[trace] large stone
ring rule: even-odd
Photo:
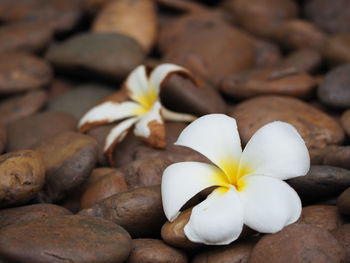
[[[320,165],[311,166],[310,171],[304,176],[299,177],[288,180],[288,184],[292,186],[297,192],[301,198],[305,203],[319,200],[331,197],[336,197],[343,191],[350,186],[350,171],[342,168]]]
[[[46,54],[47,59],[57,67],[73,73],[78,73],[86,75],[88,73],[94,73],[109,78],[118,80],[123,79],[137,66],[143,62],[144,58],[144,54],[138,43],[133,39],[124,35],[113,33],[108,34],[98,33],[84,33],[72,37],[58,44],[52,45],[49,49]]]
[[[350,108],[350,64],[349,64],[342,65],[335,68],[328,72],[325,77],[318,89],[318,93],[317,93],[319,100],[323,103],[328,106],[344,108]]]
[[[157,14],[155,1],[151,0],[133,1],[135,0],[122,0],[120,1],[111,1],[104,6],[95,19],[92,28],[92,32],[115,33],[119,33],[127,35],[136,40],[143,48],[148,53],[152,48],[157,36]]]
[[[39,153],[31,150],[27,150],[23,151],[11,152],[6,154],[0,155],[0,207],[7,207],[11,205],[17,205],[25,203],[35,197],[35,196],[42,187],[45,179],[45,164]]]
[[[131,250],[131,239],[129,234],[121,227],[109,221],[98,218],[68,215],[68,216],[49,217],[32,220],[31,221],[5,227],[0,229],[0,259],[9,262],[26,262],[30,263],[59,262],[70,262],[89,263],[87,262],[102,263],[109,262],[122,263],[128,256]]]
[[[65,113],[55,112],[43,112],[17,120],[11,123],[7,126],[8,138],[7,151],[12,151],[24,149],[31,149],[35,147],[43,140],[51,138],[60,133],[64,131],[74,131],[76,128],[76,119],[70,115]]]
[[[110,87],[97,84],[84,84],[71,89],[56,97],[51,100],[48,105],[48,109],[55,111],[65,112],[79,119],[89,110],[97,104],[103,99],[115,91]]]
[[[29,54],[13,52],[2,52],[0,55],[0,94],[9,94],[21,92],[29,90],[37,89],[46,86],[50,81],[52,77],[52,71],[50,65],[43,60],[39,58]]]
[[[186,254],[180,250],[167,245],[163,241],[156,239],[142,238],[132,240],[132,251],[125,263],[138,263],[142,262],[147,263],[163,263],[167,262],[178,263],[187,263],[188,261]]]
[[[89,176],[97,161],[97,144],[95,140],[88,136],[73,132],[63,132],[50,139],[43,141],[35,148],[43,157],[46,168],[46,179],[44,187],[39,194],[39,199],[47,202],[51,202],[60,200],[72,190],[82,184]]]
[[[263,96],[247,100],[239,104],[232,109],[230,116],[236,118],[243,145],[246,144],[251,137],[259,128],[268,123],[274,121],[283,121],[291,124],[297,129],[309,148],[321,148],[333,144],[340,144],[344,139],[344,134],[343,130],[337,122],[328,115],[313,107],[299,100],[294,98],[275,96]]]
[[[338,197],[337,201],[337,205],[339,209],[340,212],[345,215],[350,216],[350,187],[349,187]]]
[[[330,151],[326,154],[323,160],[323,164],[333,166],[344,168],[350,170],[350,146],[339,146]]]
[[[315,72],[320,66],[322,62],[322,58],[321,54],[317,51],[313,49],[307,48],[303,48],[295,51],[287,55],[281,62],[279,66],[280,68],[285,69],[295,69],[295,71],[300,72]]]
[[[21,224],[37,218],[66,215],[70,215],[72,213],[63,207],[51,204],[32,204],[34,205],[29,205],[12,208],[4,209],[0,210],[0,228],[10,225],[15,224]]]
[[[275,234],[266,235],[258,241],[252,252],[249,263],[277,263],[284,262],[303,263],[308,262],[329,263],[327,262],[341,263],[345,263],[345,252],[343,246],[327,231],[320,228],[311,226],[306,224],[294,224],[285,228],[281,231]]]
[[[346,262],[350,262],[350,225],[349,223],[341,226],[339,228],[332,232],[332,233],[338,241],[342,244],[345,249],[346,253]]]
[[[342,114],[341,118],[341,122],[342,126],[346,132],[346,133],[350,138],[350,109],[348,110],[347,110]]]
[[[35,90],[30,92],[23,94],[7,98],[7,99],[0,102],[0,124],[6,125],[12,122],[27,116],[29,116],[37,112],[46,104],[48,97],[47,92],[43,90]]]
[[[163,210],[161,198],[160,186],[159,185],[153,186],[138,188],[125,192],[119,193],[103,200],[92,207],[87,209],[81,210],[78,214],[91,216],[102,217],[124,227],[132,236],[133,238],[140,237],[158,236],[162,225],[166,219]]]

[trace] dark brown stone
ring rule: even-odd
[[[238,73],[223,79],[220,89],[224,94],[232,97],[241,99],[248,98],[260,95],[283,95],[304,98],[310,97],[317,84],[315,79],[305,72],[299,72],[293,68],[288,68],[284,69],[264,69],[247,71],[247,72]]]
[[[288,49],[296,49],[305,48],[320,49],[323,45],[326,39],[326,34],[313,24],[312,24],[305,20],[297,19],[290,19],[285,22],[275,29],[272,34],[272,38],[283,46]]]
[[[308,224],[317,227],[319,227],[325,230],[332,231],[334,230],[343,224],[343,221],[338,210],[337,206],[323,205],[313,205],[309,206],[303,207],[301,216],[298,221],[298,223]]]
[[[222,78],[230,74],[251,68],[254,64],[254,47],[252,41],[248,36],[238,29],[228,25],[217,15],[210,13],[202,13],[198,14],[184,15],[163,26],[161,29],[159,37],[159,47],[164,54],[163,61],[170,62],[181,65],[192,71],[196,75],[203,77],[206,81],[211,82],[217,85]]]
[[[8,262],[46,263],[73,262],[81,263],[86,262],[102,263],[109,262],[122,263],[128,256],[131,250],[131,239],[129,234],[121,227],[109,221],[99,218],[71,215],[66,216],[50,217],[36,219],[24,223],[8,226],[0,229],[0,258]]]
[[[350,216],[350,187],[349,187],[338,197],[337,201],[337,205],[339,209],[339,211],[343,214],[347,216]]]
[[[346,34],[339,34],[333,35],[327,38],[321,50],[322,53],[330,64],[332,65],[336,65],[346,63],[350,63],[350,33]]]
[[[133,39],[127,36],[115,33],[106,34],[102,33],[86,33],[82,34],[76,35],[60,43],[50,47],[46,54],[47,59],[56,66],[69,72],[86,75],[88,73],[96,74],[105,77],[118,80],[123,79],[137,66],[143,62],[144,58],[144,54],[138,43]],[[85,44],[89,42],[89,46]]]
[[[18,151],[0,155],[0,207],[7,207],[11,205],[15,205],[22,204],[32,199],[43,186],[45,178],[45,164],[39,153],[31,150],[27,150],[23,151]]]
[[[327,262],[341,263],[345,263],[345,252],[343,246],[327,231],[320,228],[311,226],[306,224],[293,224],[288,226],[278,233],[266,235],[260,239],[253,250],[248,263],[278,263],[283,262],[304,263],[308,262],[329,263]]]
[[[7,134],[5,126],[1,125],[0,126],[0,154],[4,151],[7,141]]]
[[[313,49],[307,48],[302,48],[304,49],[299,49],[289,54],[288,55],[287,57],[282,60],[279,66],[282,69],[295,69],[295,71],[300,72],[315,72],[320,66],[322,61],[322,57],[320,53],[317,51]]]
[[[310,158],[311,164],[316,165],[322,165],[325,157],[328,153],[333,151],[340,146],[334,145],[329,145],[322,148],[315,148],[309,149]]]
[[[10,225],[15,224],[20,224],[25,223],[31,220],[44,217],[48,217],[55,216],[53,217],[64,215],[70,215],[71,212],[64,208],[60,206],[51,204],[35,204],[33,205],[29,205],[13,208],[4,209],[0,210],[0,228]]]
[[[202,262],[211,263],[247,263],[249,259],[252,250],[256,242],[246,241],[240,241],[234,243],[230,245],[217,248],[211,248],[207,249],[202,252],[198,253],[193,259],[192,263],[204,263]]]
[[[80,208],[83,209],[91,207],[100,201],[113,195],[128,190],[128,187],[125,181],[123,173],[117,170],[108,173],[94,183],[90,184],[84,192],[81,197]]]
[[[11,123],[7,126],[8,138],[7,151],[13,151],[23,149],[30,149],[36,147],[40,141],[48,139],[64,131],[72,131],[76,129],[76,119],[70,115],[65,113],[55,112],[43,112],[17,120]]]
[[[186,254],[180,250],[167,245],[163,241],[155,239],[142,238],[132,240],[132,250],[126,262],[127,263],[137,263],[141,262],[146,263],[163,263],[167,262],[178,263],[187,263],[188,261]]]
[[[344,129],[347,135],[350,137],[350,109],[348,110],[347,110],[342,114],[341,118],[341,122],[342,126]]]
[[[322,165],[315,165],[310,167],[310,171],[304,176],[299,177],[291,179],[287,181],[289,185],[295,189],[301,198],[304,203],[315,201],[331,197],[336,197],[343,191],[350,186],[350,171],[342,168],[328,166]]]
[[[134,238],[139,237],[143,237],[158,236],[161,228],[166,219],[163,211],[161,198],[160,185],[156,186],[153,186],[138,188],[125,192],[119,193],[108,198],[87,209],[81,210],[79,214],[84,215],[102,217],[124,227]]]
[[[64,31],[71,30],[75,25],[80,17],[81,13],[79,6],[80,6],[79,0],[31,0],[19,1],[5,0],[1,1],[0,10],[0,19],[7,22],[26,21],[32,21],[44,23],[46,24],[47,28],[53,29],[59,31]]]
[[[120,171],[124,174],[127,185],[131,188],[141,187],[146,186],[157,185],[161,184],[162,175],[165,168],[171,164],[169,161],[162,159],[139,159],[141,160],[136,160],[120,168]]]
[[[73,132],[63,132],[54,137],[41,142],[35,149],[43,156],[46,168],[46,179],[45,184],[42,190],[39,194],[39,199],[48,202],[56,201],[62,199],[70,191],[82,184],[88,177],[95,166],[97,159],[97,144],[95,140],[88,136]]]
[[[350,63],[348,63],[337,67],[328,72],[325,77],[318,89],[318,97],[320,101],[324,104],[328,106],[342,108],[350,108]]]
[[[277,66],[280,63],[281,59],[281,51],[278,45],[274,42],[256,38],[254,38],[253,45],[254,43],[255,51],[255,67],[253,68],[269,68]]]
[[[21,92],[29,90],[37,89],[45,86],[49,83],[52,77],[52,71],[50,65],[43,60],[35,56],[23,53],[11,52],[2,52],[0,55],[0,94],[9,94]]]
[[[346,252],[346,262],[349,262],[350,260],[350,225],[349,223],[341,226],[339,228],[332,232],[332,233],[335,237],[343,246]]]
[[[47,92],[43,90],[36,90],[27,93],[10,97],[5,100],[1,101],[0,106],[0,123],[6,125],[21,118],[29,116],[37,112],[46,104],[48,97]]]
[[[323,162],[323,164],[327,165],[340,167],[343,168],[350,170],[350,146],[338,146],[332,151],[331,151],[325,155]]]
[[[236,118],[242,141],[243,144],[246,144],[253,134],[262,126],[270,122],[280,120],[292,124],[298,131],[306,143],[308,148],[324,148],[326,145],[339,144],[344,140],[344,134],[343,130],[335,120],[326,114],[315,108],[297,99],[293,98],[278,96],[262,96],[260,97],[247,100],[239,104],[232,109],[230,116]]]
[[[73,85],[69,80],[57,77],[53,79],[48,89],[49,95],[49,99],[50,101],[58,96],[62,95],[64,93],[74,87],[73,86]]]
[[[161,100],[163,104],[168,108],[174,111],[179,112],[183,112],[192,114],[200,116],[202,115],[214,113],[226,113],[226,104],[217,90],[212,87],[206,83],[200,87],[195,86],[193,82],[190,80],[178,75],[174,75],[170,77],[170,78],[162,89],[161,96]]]
[[[20,22],[18,23],[14,23],[3,26],[0,29],[0,51],[8,51],[12,50],[32,52],[37,52],[41,51],[48,45],[52,38],[53,33],[46,23],[30,22]]]

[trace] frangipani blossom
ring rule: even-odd
[[[179,214],[183,205],[195,195],[208,187],[217,186],[215,190],[202,202],[193,208],[189,221],[185,227],[184,231],[188,239],[194,242],[219,245],[227,244],[237,239],[241,232],[244,224],[258,232],[267,233],[274,233],[279,231],[285,226],[295,222],[301,214],[301,201],[297,194],[284,180],[304,175],[309,171],[310,161],[308,151],[303,140],[294,127],[289,124],[278,121],[267,124],[258,130],[252,137],[242,153],[240,140],[235,119],[222,114],[210,114],[202,117],[191,123],[183,130],[175,144],[192,148],[207,157],[215,165],[197,162],[182,162],[173,164],[167,167],[163,174],[161,190],[164,212],[169,221],[175,220]]]
[[[160,90],[172,73],[180,73],[188,77],[196,84],[198,84],[189,71],[186,69],[177,65],[166,63],[168,64],[162,64],[156,67],[148,74],[145,66],[141,65],[131,72],[124,83],[123,90],[119,91],[88,111],[80,120],[78,126],[80,132],[84,132],[96,126],[117,121],[121,121],[108,134],[105,141],[104,152],[108,155],[110,163],[113,163],[113,151],[118,142],[123,140],[129,130],[135,125],[134,134],[148,144],[154,147],[163,148],[166,146],[164,120],[183,121],[193,121],[196,117],[188,114],[184,114],[173,112],[167,109],[160,103],[159,96]]]

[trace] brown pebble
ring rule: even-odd
[[[326,40],[321,49],[321,51],[324,56],[329,63],[329,64],[333,65],[337,65],[345,63],[350,63],[350,33],[346,34],[338,34],[329,36]]]
[[[126,262],[127,263],[165,263],[169,262],[174,263],[187,263],[188,261],[186,254],[180,250],[167,245],[163,241],[155,239],[144,238],[132,239],[132,250]]]
[[[7,134],[5,126],[4,126],[0,124],[0,154],[4,151],[7,141]]]
[[[45,178],[45,164],[42,157],[37,151],[25,150],[23,151],[11,152],[6,154],[0,155],[0,207],[7,207],[11,205],[17,205],[22,204],[32,199],[43,186]]]
[[[347,110],[342,114],[341,118],[341,122],[342,126],[344,129],[347,135],[350,137],[350,109],[348,110]]]
[[[349,223],[341,226],[331,233],[335,236],[335,237],[343,246],[346,252],[346,262],[349,262],[350,260],[350,223]]]
[[[350,146],[339,146],[328,152],[325,156],[323,162],[323,164],[327,165],[340,167],[343,168],[350,170]]]
[[[289,68],[295,69],[296,72],[314,72],[320,68],[322,62],[322,58],[321,54],[317,50],[308,48],[303,48],[295,51],[287,55],[281,62],[279,66],[280,68],[285,69],[291,69]]]
[[[350,187],[349,187],[342,193],[341,193],[337,200],[337,207],[338,207],[340,212],[345,215],[348,216],[350,216]]]

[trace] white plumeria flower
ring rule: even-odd
[[[172,73],[180,73],[188,77],[198,85],[197,81],[188,70],[177,65],[167,63],[157,66],[149,75],[144,65],[141,65],[131,72],[124,83],[122,92],[119,91],[91,109],[80,119],[78,126],[80,132],[84,132],[96,126],[107,123],[123,120],[110,131],[105,140],[104,152],[108,155],[110,163],[114,164],[112,156],[115,147],[119,142],[123,140],[130,128],[135,124],[134,134],[153,147],[164,148],[166,145],[164,120],[183,121],[193,121],[197,117],[187,114],[183,114],[170,111],[161,105],[159,98],[160,90]]]
[[[162,180],[162,199],[165,214],[169,221],[175,220],[184,204],[199,192],[209,187],[218,186],[205,200],[193,208],[190,219],[184,229],[185,234],[190,241],[201,243],[219,245],[227,244],[237,239],[241,232],[244,224],[257,231],[264,233],[274,233],[279,231],[285,226],[295,222],[301,214],[301,201],[297,194],[284,180],[304,175],[308,172],[310,165],[310,160],[308,151],[303,140],[294,127],[289,124],[278,121],[267,124],[258,130],[252,137],[242,153],[240,140],[235,119],[222,114],[210,114],[202,117],[193,122],[184,129],[175,144],[192,148],[207,157],[215,166],[209,164],[197,162],[183,162],[172,164],[165,169]]]

